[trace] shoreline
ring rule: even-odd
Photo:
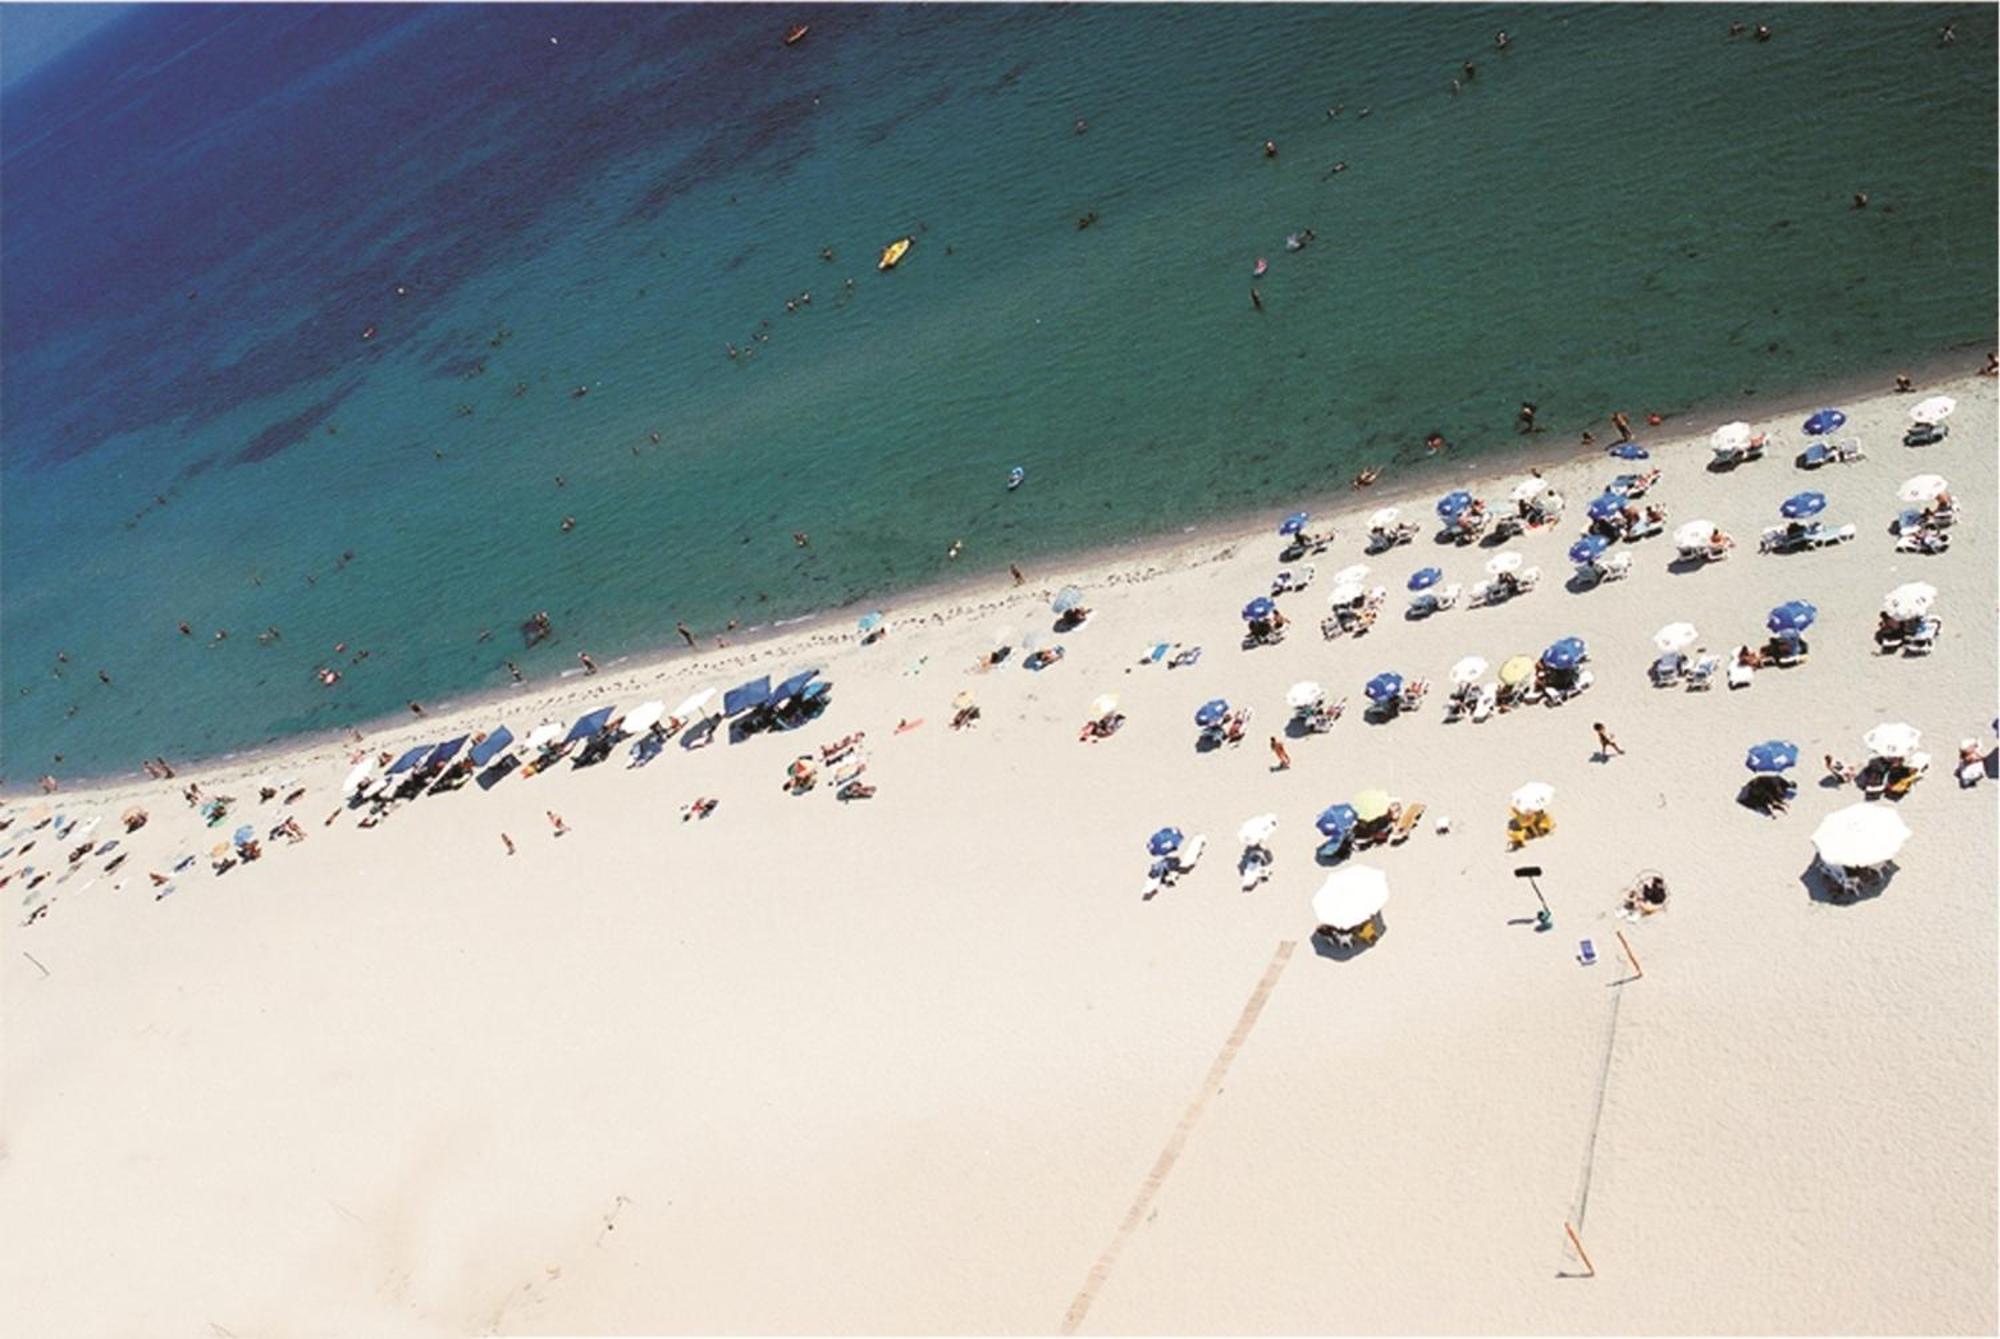
[[[277,737],[237,750],[174,762],[176,782],[275,768],[287,757],[308,758],[324,750],[357,748],[353,731],[369,741],[404,730],[450,732],[475,714],[491,714],[513,702],[537,713],[575,689],[664,681],[685,670],[697,676],[795,653],[802,657],[855,641],[852,628],[832,632],[822,625],[854,608],[878,608],[893,630],[900,620],[948,619],[939,605],[1046,600],[1063,585],[1124,584],[1122,566],[1196,567],[1218,556],[1198,557],[1194,551],[1220,546],[1227,551],[1265,535],[1271,526],[1239,513],[1050,555],[1039,573],[1015,587],[1005,575],[983,570],[915,585],[893,594],[864,595],[802,614],[740,629],[727,645],[655,645],[611,658],[597,676],[568,671],[554,681],[477,689],[441,697],[420,718],[390,712],[336,728]],[[1507,446],[1465,457],[1418,457],[1367,490],[1346,489],[1302,496],[1284,506],[1339,520],[1343,533],[1373,510],[1431,496],[1442,487],[1508,483],[1532,467],[1553,472],[1605,457],[1605,441],[1586,447],[1572,437],[1559,446],[1540,433],[1527,442],[1516,432]],[[1724,421],[1798,417],[1820,406],[1897,394],[1879,384],[1907,371],[1916,385],[1913,400],[1942,386],[1980,379],[1976,369],[1952,373],[1977,341],[1897,366],[1896,371],[1854,375],[1818,385],[1814,393],[1780,392],[1748,396],[1725,412],[1722,403],[1674,411],[1659,428],[1634,434],[1640,443],[1653,436],[1666,449],[1696,445]],[[161,784],[136,769],[129,772],[81,774],[65,780],[56,795],[122,797],[129,791]],[[1608,426],[1608,416],[1585,423],[1588,431]],[[33,798],[24,788],[15,803]]]

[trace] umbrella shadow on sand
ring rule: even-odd
[[[1894,861],[1887,862],[1882,868],[1880,876],[1863,882],[1858,893],[1851,895],[1835,882],[1818,860],[1814,860],[1800,876],[1799,881],[1805,888],[1810,900],[1825,904],[1844,907],[1879,897],[1892,881],[1898,867]]]
[[[1324,959],[1343,962],[1361,956],[1374,946],[1357,941],[1345,947],[1328,937],[1315,931],[1311,936],[1311,943],[1315,954]],[[1385,920],[1375,937],[1375,943],[1379,943],[1388,936],[1389,931]]]

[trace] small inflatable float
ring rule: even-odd
[[[878,263],[878,271],[887,271],[896,267],[913,245],[914,237],[906,236],[889,243],[883,250]]]
[[[1009,472],[1006,488],[1010,491],[1017,489],[1025,480],[1025,471],[1023,467],[1015,466]]]

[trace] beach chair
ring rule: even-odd
[[[1782,668],[1793,668],[1803,663],[1807,659],[1808,653],[1803,639],[1785,638],[1774,638],[1766,647],[1765,660]]]
[[[1727,675],[1728,687],[1732,690],[1751,686],[1754,678],[1754,667],[1741,663],[1732,658]]]
[[[1944,531],[1926,528],[1899,536],[1895,546],[1896,551],[1930,555],[1941,554],[1947,551],[1950,543],[1950,535]]]
[[[1280,571],[1274,579],[1271,589],[1271,596],[1275,598],[1289,592],[1305,590],[1315,576],[1315,567],[1310,564],[1302,565],[1296,572],[1289,570]]]
[[[1536,588],[1541,576],[1539,567],[1531,566],[1523,569],[1516,575],[1515,582],[1517,593],[1526,594]]]
[[[1949,427],[1944,424],[1915,424],[1907,431],[1902,440],[1905,447],[1920,447],[1933,445],[1945,439],[1949,434]]]
[[[1455,607],[1462,592],[1462,586],[1458,583],[1451,583],[1438,588],[1436,595],[1437,609],[1446,610]]]
[[[1426,807],[1421,801],[1407,805],[1392,827],[1388,840],[1391,845],[1399,845],[1406,841],[1416,828],[1424,813]]]
[[[1627,542],[1635,542],[1661,534],[1664,527],[1664,512],[1656,509],[1625,529],[1624,538]]]
[[[1702,549],[1699,556],[1706,562],[1713,562],[1726,560],[1729,555],[1731,546],[1726,544],[1711,544]]]
[[[1936,617],[1926,617],[1920,620],[1917,627],[1902,645],[1903,654],[1911,656],[1929,654],[1935,647],[1936,639],[1941,628],[1941,620]]]
[[[1911,788],[1926,775],[1931,761],[1931,754],[1919,752],[1911,754],[1902,767],[1890,769],[1883,794],[1888,799],[1900,799],[1907,795]]]
[[[1489,683],[1480,686],[1472,702],[1470,713],[1471,720],[1475,723],[1481,723],[1491,716],[1498,702],[1499,688],[1497,684]]]
[[[1337,616],[1329,615],[1321,620],[1320,628],[1323,640],[1331,640],[1339,636],[1344,630],[1340,620]],[[1414,610],[1416,602],[1412,601]]]
[[[1271,854],[1261,845],[1246,846],[1239,867],[1242,891],[1251,891],[1269,877],[1272,860]]]
[[[1601,564],[1594,564],[1600,570],[1600,579],[1604,581],[1613,581],[1622,579],[1629,575],[1632,567],[1632,559],[1630,554],[1621,553],[1611,557]]]
[[[1404,685],[1398,698],[1397,709],[1400,712],[1414,711],[1419,707],[1430,686],[1427,679],[1414,679]]]
[[[1809,532],[1785,525],[1766,527],[1760,536],[1759,553],[1783,553],[1802,546],[1808,541]]]
[[[1168,660],[1168,670],[1191,666],[1197,663],[1202,653],[1202,646],[1197,646],[1178,652]]]
[[[1837,443],[1816,443],[1809,446],[1797,457],[1796,462],[1800,468],[1815,469],[1828,463],[1849,463],[1866,459],[1865,455],[1857,442],[1850,440]]]
[[[1661,655],[1653,663],[1649,670],[1650,681],[1657,687],[1670,687],[1682,681],[1688,670],[1688,663],[1685,655],[1677,652],[1669,652]]]
[[[1810,547],[1819,548],[1837,545],[1853,540],[1858,534],[1858,528],[1852,524],[1846,524],[1829,531],[1815,527],[1806,535],[1806,542]]]

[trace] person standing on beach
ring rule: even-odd
[[[683,621],[677,621],[676,628],[678,634],[682,636],[690,649],[694,649],[697,643],[691,631]]]
[[[1291,760],[1287,750],[1279,736],[1271,735],[1269,741],[1270,747],[1277,760],[1276,767],[1272,770],[1289,770],[1291,766]]]
[[[503,831],[500,835],[507,855],[510,856],[516,854],[516,848],[511,836]]]
[[[594,675],[597,671],[597,665],[591,656],[585,651],[579,650],[578,657],[586,675]]]
[[[410,700],[407,704],[409,710],[414,716],[421,717],[424,715],[424,710],[420,703],[414,700]]]
[[[560,815],[551,809],[546,812],[548,818],[552,824],[555,836],[559,837],[566,834],[569,830],[565,821]]]
[[[1009,568],[1015,585],[1019,586],[1025,583],[1025,577],[1022,571],[1017,564],[1010,563]]]
[[[1623,756],[1625,752],[1602,723],[1593,723],[1593,727],[1599,746],[1600,753],[1607,762],[1612,755]]]
[[[1632,434],[1629,419],[1623,411],[1616,411],[1611,416],[1612,424],[1618,433],[1620,442],[1628,442],[1632,440]]]

